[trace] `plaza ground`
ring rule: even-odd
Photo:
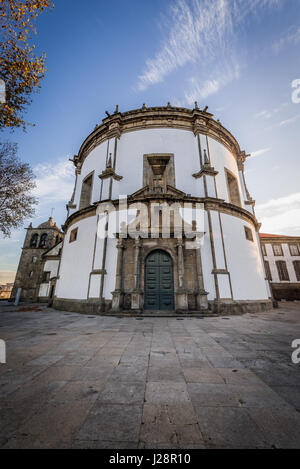
[[[107,317],[61,312],[39,305],[34,309],[26,308],[0,303],[0,338],[7,342],[7,364],[0,364],[0,448],[261,448],[300,448],[300,364],[293,364],[291,359],[293,339],[300,339],[300,303],[281,303],[279,309],[263,313],[230,316],[195,318],[129,318]]]

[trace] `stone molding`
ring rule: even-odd
[[[145,129],[162,128],[173,128],[191,131],[195,135],[201,133],[210,137],[226,146],[236,159],[241,167],[248,155],[241,150],[237,141],[230,132],[217,121],[213,120],[213,114],[209,113],[205,110],[174,107],[169,105],[165,107],[158,107],[142,108],[121,113],[118,112],[103,119],[102,124],[95,128],[93,132],[86,138],[82,144],[74,162],[76,167],[82,164],[85,159],[92,150],[104,141],[115,137],[120,138],[122,133]]]

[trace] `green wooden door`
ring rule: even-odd
[[[146,259],[145,272],[145,297],[144,308],[154,310],[174,310],[174,295],[173,272],[173,263],[171,257],[167,252],[160,250],[155,250],[148,255]]]

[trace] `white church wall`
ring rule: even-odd
[[[48,297],[49,295],[49,283],[42,283],[39,288],[39,292],[38,296],[41,297]]]
[[[242,207],[248,209],[248,206],[245,206],[244,201],[239,175],[236,159],[226,147],[220,143],[213,139],[209,137],[208,139],[209,143],[211,163],[214,168],[218,173],[216,177],[216,181],[218,198],[223,199],[227,202],[230,202],[227,188],[226,177],[224,168],[226,168],[234,174],[238,182]]]
[[[58,268],[59,264],[59,260],[47,260],[44,265],[44,272],[50,272],[50,279],[57,276]]]
[[[191,175],[200,169],[197,140],[192,132],[178,129],[170,129],[162,128],[160,129],[149,129],[135,131],[122,134],[118,143],[116,173],[124,178],[118,183],[114,181],[113,186],[113,198],[118,198],[119,194],[127,195],[133,193],[142,187],[143,181],[143,155],[150,153],[173,153],[175,166],[175,182],[178,189],[196,196],[200,194],[200,188],[195,178]]]
[[[96,228],[96,216],[92,216],[81,220],[77,223],[73,224],[67,231],[62,252],[61,263],[58,282],[56,289],[56,295],[58,298],[75,299],[87,299],[89,276],[92,269],[93,250]],[[70,243],[69,240],[71,231],[78,227],[77,239]]]
[[[118,251],[116,247],[117,239],[113,238],[109,238],[107,244],[106,264],[105,268],[106,272],[104,283],[104,290],[103,295],[105,299],[112,299],[112,293],[115,289],[116,268]]]
[[[265,275],[259,253],[259,248],[253,226],[241,219],[228,215],[222,213],[221,216],[228,269],[231,275],[231,279],[233,292],[233,300],[261,300],[268,299],[268,294],[264,280]],[[244,226],[248,227],[252,230],[254,242],[248,241],[245,236]]]

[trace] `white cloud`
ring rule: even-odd
[[[254,152],[251,152],[251,156],[253,157],[255,156],[259,156],[268,152],[272,149],[270,148],[263,148],[265,149],[261,149]]]
[[[281,38],[272,45],[272,48],[275,53],[279,53],[282,49],[288,45],[296,45],[300,43],[300,26],[296,27],[297,26],[292,26]]]
[[[300,191],[286,196],[275,199],[272,199],[256,206],[256,214],[258,219],[262,224],[261,232],[291,235],[300,235]]]
[[[68,159],[68,157],[64,157],[52,162],[37,165],[34,169],[34,172],[36,176],[36,183],[37,187],[33,191],[35,196],[38,197],[40,203],[42,204],[50,202],[68,201],[70,199],[74,185],[74,166]]]
[[[137,90],[144,90],[149,86],[163,81],[168,74],[189,63],[198,63],[201,67],[204,62],[207,69],[201,69],[202,76],[197,80],[202,98],[216,92],[229,81],[237,77],[235,73],[228,74],[224,81],[220,78],[222,69],[221,64],[228,64],[234,68],[237,66],[237,61],[232,58],[236,27],[245,20],[248,15],[255,14],[267,7],[273,7],[281,3],[281,0],[231,0],[176,0],[171,6],[168,14],[164,19],[163,30],[167,30],[166,36],[156,54],[151,58],[146,59],[143,72],[138,78]],[[210,76],[206,82],[204,78],[210,70]],[[187,91],[188,96],[195,95],[191,91]]]

